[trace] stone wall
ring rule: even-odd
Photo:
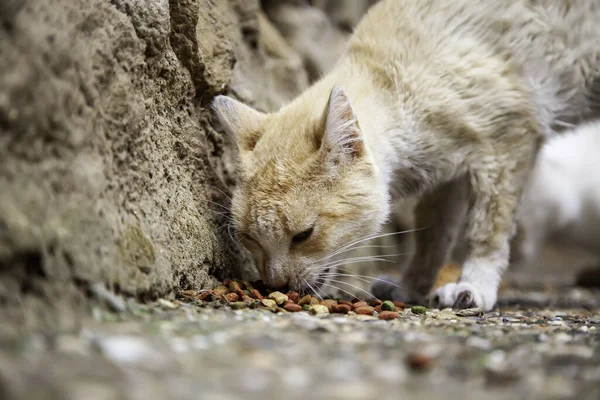
[[[0,335],[30,330],[75,328],[88,308],[90,288],[98,285],[141,300],[172,294],[178,290],[207,287],[226,276],[256,277],[255,271],[230,234],[227,208],[231,189],[235,184],[235,149],[211,119],[209,103],[217,93],[227,93],[266,111],[280,107],[331,66],[332,60],[318,64],[318,52],[332,43],[321,44],[305,21],[295,19],[282,30],[282,22],[296,12],[275,12],[271,5],[254,0],[2,0],[0,10]],[[342,48],[346,34],[325,16],[337,10],[334,6],[315,8],[302,1],[300,5],[326,23],[319,32]],[[313,40],[314,52],[307,51],[306,36]]]

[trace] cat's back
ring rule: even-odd
[[[580,112],[600,104],[600,30],[596,27],[600,19],[600,0],[512,0],[506,3],[487,0],[384,0],[374,6],[357,27],[349,46],[349,52],[352,56],[382,67],[393,81],[413,73],[415,80],[427,75],[421,71],[428,70],[430,76],[450,71],[455,74],[476,75],[482,72],[500,77],[510,72],[523,80],[525,86],[535,94],[541,113],[548,117],[548,124],[553,124],[552,118],[569,123],[578,119]]]

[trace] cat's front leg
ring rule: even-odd
[[[444,264],[453,248],[464,221],[468,203],[468,176],[464,175],[423,194],[415,210],[415,223],[417,230],[415,234],[415,255],[399,280],[389,276],[382,276],[373,284],[371,289],[374,296],[383,299],[391,299],[411,303],[425,304],[440,269]]]
[[[440,308],[451,307],[460,309],[477,307],[487,311],[491,310],[496,303],[498,288],[509,261],[509,243],[514,229],[513,222],[517,204],[529,170],[534,151],[533,147],[520,148],[521,158],[516,155],[491,155],[481,158],[486,162],[477,164],[470,169],[471,199],[471,206],[467,215],[467,226],[465,238],[468,252],[462,271],[461,277],[457,283],[448,284],[436,290],[433,300],[434,305]]]

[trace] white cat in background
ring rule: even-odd
[[[549,140],[541,151],[524,194],[518,216],[521,241],[517,242],[515,250],[517,257],[530,261],[551,235],[558,234],[569,242],[600,256],[600,121],[579,126],[571,133],[567,133]]]

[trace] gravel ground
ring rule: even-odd
[[[77,334],[26,337],[0,346],[0,399],[311,399],[427,399],[443,397],[447,399],[536,399],[557,398],[600,399],[600,292],[571,289],[559,293],[505,291],[496,312],[459,316],[451,310],[428,310],[426,315],[414,314],[408,307],[393,321],[381,321],[374,317],[354,315],[311,315],[307,312],[275,313],[260,309],[232,310],[225,306],[216,309],[209,305],[187,304],[162,300],[150,305],[114,302],[113,306],[123,310],[115,314],[98,307]]]

